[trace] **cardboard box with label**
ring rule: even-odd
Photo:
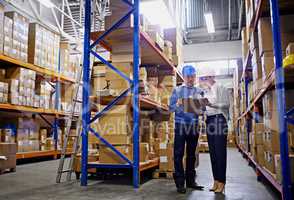
[[[174,165],[173,148],[174,147],[173,143],[160,143],[159,148],[160,163],[159,168],[160,171],[174,171]]]
[[[275,154],[269,151],[265,151],[264,153],[264,157],[265,165],[264,167],[272,173],[274,174],[276,173],[275,164]]]
[[[0,170],[15,169],[16,167],[16,157],[17,147],[16,143],[0,143],[0,156],[5,156],[6,160],[4,160],[0,159]]]
[[[277,180],[281,185],[282,181],[282,177],[281,166],[281,161],[280,154],[276,154],[278,155],[275,155],[275,162],[276,174]],[[290,165],[290,174],[291,174],[290,178],[292,183],[294,182],[294,155],[292,154],[293,155],[289,155]]]

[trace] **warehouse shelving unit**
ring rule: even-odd
[[[27,106],[15,105],[8,103],[0,103],[0,110],[16,113],[23,113],[21,112],[38,114],[53,130],[53,135],[55,146],[54,150],[37,151],[27,152],[19,152],[15,155],[17,159],[25,159],[45,157],[52,157],[55,159],[62,153],[57,150],[58,134],[58,119],[69,116],[69,114],[58,110],[60,102],[59,103],[60,91],[60,83],[75,83],[75,80],[60,74],[60,73],[52,70],[29,63],[1,54],[0,55],[0,64],[6,64],[33,70],[45,80],[54,82],[55,83],[51,86],[55,88],[56,97],[55,102],[55,109],[48,109],[31,107]],[[54,122],[50,123],[45,116],[49,116],[54,117]]]
[[[91,0],[85,0],[85,10],[84,53],[83,76],[83,120],[82,145],[81,186],[87,186],[88,168],[128,168],[133,170],[133,187],[139,188],[139,177],[141,171],[159,166],[159,158],[143,163],[139,162],[139,109],[168,111],[167,105],[160,105],[156,102],[146,97],[139,95],[139,72],[140,60],[142,64],[151,64],[161,65],[161,69],[165,69],[171,73],[177,73],[179,80],[181,77],[173,64],[159,49],[149,36],[139,28],[139,0],[133,0],[134,4],[127,0],[117,0],[111,2],[111,7],[115,7],[118,9],[122,6],[127,6],[131,9],[109,29],[103,32],[99,31],[91,33]],[[90,124],[102,116],[114,106],[126,100],[131,100],[133,111],[133,162],[128,159],[96,132],[90,128]],[[132,87],[126,90],[122,94],[117,97],[99,97],[99,102],[103,102],[109,104],[92,118],[90,118],[91,111],[89,106],[90,98],[90,79],[89,75],[90,67],[90,54],[94,55],[98,59],[128,81]],[[124,41],[133,42],[133,80],[131,80],[118,70],[114,66],[104,59],[92,49],[99,44],[111,52],[112,44],[118,41]],[[128,164],[102,164],[98,162],[88,162],[88,133],[90,132],[95,135],[98,139],[112,150],[116,154]],[[132,28],[120,28],[118,27],[132,15],[133,14],[134,24]],[[132,91],[132,95],[127,97],[127,94]],[[95,41],[91,45],[90,42],[91,39]]]
[[[15,105],[8,103],[0,103],[0,110],[5,111],[16,113],[23,113],[21,112],[38,114],[53,130],[53,135],[55,146],[54,150],[35,151],[29,152],[19,152],[15,155],[17,159],[27,159],[45,157],[53,157],[55,160],[62,153],[57,149],[58,135],[58,119],[61,118],[66,117],[70,114],[58,110],[59,104],[60,89],[58,89],[60,83],[74,83],[75,81],[74,79],[64,76],[59,73],[52,70],[48,69],[29,63],[1,54],[0,55],[0,64],[7,64],[32,70],[34,71],[43,78],[48,81],[51,81],[55,83],[52,87],[54,87],[56,94],[55,109],[50,109],[38,108],[26,106]],[[48,121],[45,116],[50,116],[55,118],[53,124]]]
[[[290,172],[289,147],[288,138],[287,123],[294,124],[292,119],[290,118],[294,111],[294,107],[288,111],[285,110],[285,82],[291,74],[287,69],[283,70],[282,58],[281,38],[280,29],[280,11],[293,9],[294,5],[292,1],[264,0],[259,0],[257,5],[256,12],[251,21],[250,26],[253,30],[256,30],[259,19],[263,12],[265,12],[269,2],[270,4],[270,10],[272,26],[275,61],[275,68],[269,75],[263,83],[262,88],[258,93],[251,104],[246,104],[247,108],[245,112],[238,118],[238,121],[251,115],[251,111],[255,108],[256,104],[260,101],[264,94],[270,89],[275,88],[277,99],[277,107],[279,115],[278,117],[279,121],[280,143],[281,164],[282,172],[282,184],[278,183],[273,177],[271,173],[254,161],[251,155],[244,149],[239,146],[238,147],[244,156],[255,168],[258,176],[262,175],[264,177],[280,192],[284,200],[290,200],[294,198],[293,190],[293,186],[290,179],[291,175]],[[242,77],[245,78],[246,71],[251,67],[250,61],[252,57],[249,50],[243,69]],[[250,136],[250,132],[247,127],[248,140]],[[246,99],[248,99],[248,91],[245,91]],[[245,86],[246,84],[246,78],[245,80]]]

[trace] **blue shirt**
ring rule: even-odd
[[[203,90],[197,87],[189,87],[183,84],[184,85],[179,86],[174,89],[170,98],[170,102],[169,109],[171,112],[175,112],[175,122],[178,123],[183,123],[187,124],[196,123],[198,122],[198,116],[197,114],[184,112],[184,106],[182,105],[178,106],[177,103],[179,99],[187,98],[191,98],[195,99],[202,98],[204,94]]]

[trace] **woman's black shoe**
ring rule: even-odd
[[[177,190],[177,192],[181,194],[185,194],[186,192],[186,188],[182,187],[178,187]]]
[[[197,190],[204,190],[204,186],[200,186],[195,183],[191,183],[193,184],[187,184],[187,187],[190,188]]]

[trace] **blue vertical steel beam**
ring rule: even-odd
[[[134,14],[133,12],[134,20],[134,25],[133,42],[134,54],[133,61],[134,59],[133,72],[133,106],[134,110],[133,115],[134,122],[133,127],[133,156],[134,160],[133,165],[133,184],[135,188],[138,188],[140,183],[139,164],[139,148],[139,115],[139,67],[140,63],[139,62],[140,48],[139,41],[140,43],[139,28],[139,0],[134,0]]]
[[[273,37],[274,46],[275,64],[276,91],[277,101],[277,107],[279,115],[279,121],[280,143],[280,149],[282,176],[282,194],[284,200],[292,200],[293,196],[291,186],[291,180],[289,156],[287,124],[285,118],[286,113],[285,102],[285,88],[284,71],[282,65],[282,54],[281,39],[280,26],[279,9],[278,0],[270,0],[271,17]]]
[[[91,0],[85,0],[85,6],[84,39],[84,47],[83,68],[83,92],[82,113],[82,150],[81,173],[82,171],[81,180],[81,186],[85,186],[87,185],[88,173],[88,169],[87,171],[88,165],[88,134],[89,130],[90,114],[89,98],[90,90],[90,82],[89,78],[90,74],[90,42],[91,20]]]
[[[60,82],[57,78],[57,80],[55,84],[55,106],[54,104],[55,110],[58,110],[60,105],[60,97],[61,93]],[[53,131],[55,146],[55,150],[57,150],[58,144],[58,127],[59,121],[56,116],[54,120]],[[60,55],[61,57],[60,53],[60,49],[59,51],[59,53],[58,57],[59,55],[58,64],[58,68],[57,70],[60,75]]]

